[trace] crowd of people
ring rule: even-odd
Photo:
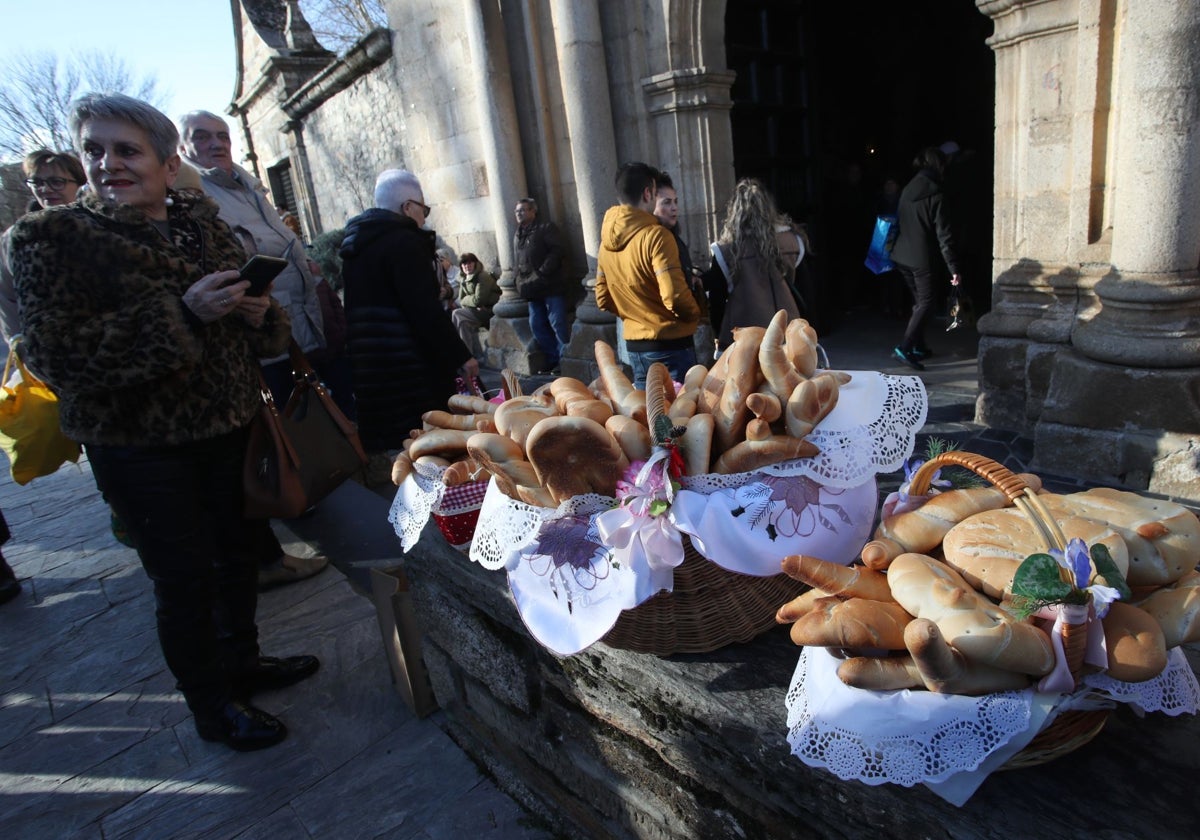
[[[70,127],[79,155],[40,149],[25,160],[24,170],[37,204],[0,241],[0,330],[58,396],[62,431],[84,446],[97,484],[153,585],[161,650],[202,736],[242,751],[269,747],[287,736],[284,723],[251,703],[256,692],[295,684],[319,670],[315,656],[262,656],[255,619],[257,592],[319,573],[329,560],[287,556],[268,521],[243,516],[242,471],[248,428],[266,393],[283,408],[293,387],[290,347],[306,354],[384,474],[425,411],[441,408],[463,383],[477,383],[485,331],[502,294],[496,278],[476,254],[440,247],[420,178],[407,170],[389,169],[377,175],[373,206],[348,221],[340,247],[342,299],[322,280],[320,265],[308,256],[296,215],[272,203],[259,179],[234,162],[226,120],[207,111],[192,111],[175,123],[146,103],[120,94],[87,94],[71,104]],[[810,249],[806,231],[779,210],[767,188],[754,178],[737,182],[706,271],[697,266],[679,231],[679,196],[668,173],[634,161],[614,173],[615,204],[603,216],[595,282],[595,305],[616,317],[635,387],[643,387],[649,366],[661,361],[679,382],[697,360],[697,329],[705,318],[713,325],[717,355],[730,344],[734,327],[766,325],[780,308],[796,318],[807,314],[796,273]],[[562,235],[530,196],[514,205],[513,292],[527,304],[536,371],[558,375],[570,334],[572,300]],[[898,199],[901,234],[894,257],[917,303],[896,356],[919,367],[938,249],[958,282],[953,246],[937,187],[943,161],[928,152]],[[267,295],[251,295],[239,269],[255,254],[286,262]],[[0,554],[0,603],[18,596],[21,585]],[[0,544],[9,536],[0,513]]]

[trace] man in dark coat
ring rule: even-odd
[[[955,246],[942,189],[942,178],[945,166],[945,156],[937,147],[928,147],[913,162],[919,170],[901,193],[898,209],[899,234],[892,251],[892,259],[914,298],[914,307],[901,344],[894,348],[893,353],[899,360],[919,370],[925,369],[922,360],[930,354],[925,341],[925,327],[933,307],[935,260],[939,252],[951,275],[951,285],[958,286],[961,280]]]
[[[352,364],[360,437],[365,448],[376,452],[400,450],[411,429],[421,427],[421,415],[429,410],[446,409],[447,400],[455,391],[455,374],[460,368],[470,382],[478,375],[478,363],[459,337],[439,299],[439,287],[435,264],[435,233],[423,228],[429,213],[418,178],[404,170],[386,170],[377,178],[374,207],[348,221],[341,249],[347,328],[347,348]]]
[[[557,373],[562,352],[570,339],[568,306],[562,285],[562,269],[563,255],[560,235],[556,226],[548,220],[539,221],[537,203],[533,198],[522,198],[517,202],[514,213],[517,224],[513,245],[516,266],[515,281],[517,293],[527,301],[530,327],[544,357],[542,372]]]

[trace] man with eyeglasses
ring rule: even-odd
[[[26,177],[25,182],[32,192],[36,201],[36,210],[67,204],[73,202],[80,186],[86,183],[86,176],[78,159],[70,153],[58,153],[44,148],[34,151],[25,157],[21,166]],[[6,343],[22,331],[9,257],[9,232],[7,229],[0,240],[0,331]]]
[[[448,398],[456,392],[455,374],[461,370],[468,383],[478,375],[479,367],[469,348],[462,342],[439,298],[439,285],[435,262],[436,234],[426,226],[430,212],[418,177],[404,169],[382,171],[375,184],[374,206],[347,222],[341,248],[347,328],[347,348],[352,365],[360,438],[371,459],[368,469],[368,483],[377,489],[389,487],[392,455],[401,449],[411,430],[422,428],[421,414],[433,410],[445,410]]]

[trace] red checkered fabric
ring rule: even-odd
[[[487,481],[477,481],[449,487],[444,491],[441,503],[431,512],[435,523],[449,544],[456,549],[465,551],[470,546],[478,519],[479,513],[487,488]]]

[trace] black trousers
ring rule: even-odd
[[[254,667],[259,654],[255,618],[257,598],[257,571],[246,543],[249,534],[243,523],[242,465],[246,443],[245,429],[213,438],[172,446],[151,447],[87,445],[87,453],[99,487],[134,539],[144,569],[154,585],[158,634],[165,660],[193,713],[205,715],[231,699],[230,676]]]
[[[931,269],[914,268],[898,265],[896,267],[901,273],[914,301],[913,310],[905,332],[901,347],[902,351],[909,352],[915,349],[926,349],[925,336],[926,325],[932,312],[934,292],[933,284],[934,280]]]

